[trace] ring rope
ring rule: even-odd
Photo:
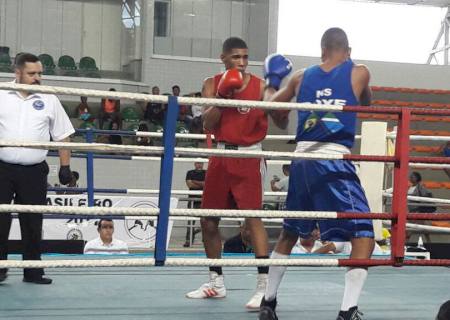
[[[170,216],[177,216],[214,217],[236,217],[257,218],[261,217],[266,218],[292,218],[315,219],[365,219],[369,218],[378,219],[391,219],[393,216],[389,213],[344,213],[328,211],[289,211],[267,210],[244,210],[230,209],[226,210],[212,209],[195,209],[179,208],[170,210]],[[99,207],[84,207],[62,206],[30,205],[12,205],[2,204],[0,207],[0,212],[7,213],[32,213],[55,214],[105,216],[155,216],[159,214],[159,208],[135,208],[115,207],[111,208]]]
[[[313,219],[392,219],[397,217],[390,213],[333,212],[331,211],[289,211],[267,210],[245,210],[229,209],[225,210],[219,209],[196,209],[179,208],[170,210],[170,216],[217,217],[234,217],[257,218],[290,218]],[[62,206],[30,205],[10,205],[2,204],[0,207],[0,213],[38,213],[49,214],[47,213],[74,215],[127,216],[155,216],[159,214],[159,208],[126,208],[84,207]],[[450,214],[440,213],[441,214],[427,213],[409,213],[406,218],[417,220],[450,220]]]
[[[450,200],[446,199],[438,198],[420,197],[416,196],[407,196],[407,199],[410,200],[422,202],[434,203],[449,204],[450,204]],[[386,192],[384,192],[383,195],[385,197],[391,198],[393,197],[392,193]]]
[[[164,266],[238,266],[242,267],[257,266],[303,266],[326,267],[363,266],[384,266],[395,265],[391,259],[335,259],[331,258],[319,259],[302,258],[288,259],[217,259],[197,258],[193,259],[189,258],[166,258]],[[44,261],[38,260],[0,260],[0,268],[57,268],[66,267],[70,268],[77,267],[125,267],[154,266],[156,261],[152,258],[132,258],[128,259],[113,259],[101,260],[97,259],[87,260],[48,260]],[[406,260],[399,264],[405,265],[426,266],[450,266],[450,260],[446,259],[434,259],[430,260]]]
[[[330,154],[314,153],[286,152],[264,151],[232,150],[221,149],[193,148],[184,148],[176,147],[174,152],[178,155],[209,156],[223,156],[237,158],[258,158],[275,159],[304,159],[327,160],[341,160],[346,159],[364,161],[379,161],[392,162],[396,160],[393,156],[379,156],[357,155]],[[10,141],[0,140],[0,146],[5,147],[21,147],[37,149],[50,149],[54,150],[65,149],[86,151],[109,152],[132,153],[144,153],[163,154],[164,147],[124,145],[116,145],[92,143],[56,142],[34,142]],[[450,164],[450,159],[443,159],[445,164],[447,160]]]
[[[406,229],[410,231],[415,231],[427,233],[449,234],[450,234],[450,228],[444,227],[432,226],[419,224],[411,223],[406,223]],[[387,220],[383,221],[383,225],[385,225],[389,227],[393,226],[392,225],[391,221]]]

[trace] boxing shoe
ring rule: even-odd
[[[336,320],[363,320],[363,318],[361,316],[364,314],[359,311],[357,306],[355,306],[346,311],[340,311]]]
[[[52,279],[44,277],[30,278],[24,277],[23,280],[23,282],[31,283],[36,284],[50,284],[52,283]]]
[[[246,308],[250,311],[259,311],[262,300],[264,297],[268,276],[267,274],[258,274],[257,279],[257,284],[256,289],[254,294],[248,302],[247,301]]]
[[[277,302],[276,297],[274,300],[270,301],[266,301],[264,297],[263,298],[261,302],[258,320],[278,320],[278,318],[275,312],[275,307],[276,309]]]
[[[192,299],[218,298],[222,298],[226,297],[226,289],[224,285],[224,279],[223,275],[218,275],[216,272],[210,271],[209,276],[209,282],[205,283],[195,290],[187,293],[185,297]]]

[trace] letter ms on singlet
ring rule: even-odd
[[[349,59],[328,72],[323,71],[318,65],[307,68],[304,73],[302,83],[297,98],[297,102],[307,102],[317,104],[326,104],[344,106],[358,105],[359,103],[353,92],[351,81],[353,62]],[[296,141],[307,141],[330,142],[341,144],[349,148],[353,147],[356,121],[356,113],[350,112],[338,112],[298,111],[298,123]]]

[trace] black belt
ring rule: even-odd
[[[229,150],[238,150],[239,146],[237,145],[224,143],[224,149]]]

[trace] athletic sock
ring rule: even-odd
[[[257,269],[258,269],[258,273],[261,274],[267,274],[269,271],[269,267],[267,266],[258,266]],[[256,259],[267,259],[270,257],[268,256],[257,256]]]
[[[346,311],[353,307],[358,305],[358,301],[364,284],[368,274],[368,270],[361,268],[351,268],[346,271],[345,277],[345,286],[343,299],[341,307],[341,311]]]
[[[278,289],[284,274],[287,268],[286,266],[270,266],[268,274],[268,282],[266,287],[265,298],[266,301],[271,301],[275,299],[277,294]],[[290,255],[281,254],[273,251],[271,255],[271,259],[288,259]]]
[[[215,272],[219,275],[220,275],[224,274],[222,272],[222,267],[212,266],[213,267],[209,267],[209,271],[214,272]]]

